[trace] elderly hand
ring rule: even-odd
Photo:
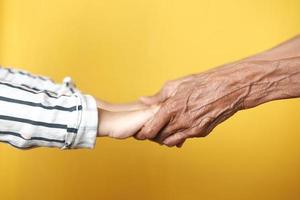
[[[148,121],[135,137],[138,139],[151,139],[159,143],[169,146],[181,146],[187,138],[198,137],[203,137],[209,134],[216,126],[230,117],[238,111],[242,109],[251,108],[266,102],[279,99],[295,98],[300,96],[300,67],[300,57],[290,58],[272,61],[248,61],[230,64],[211,70],[207,72],[189,76],[176,81],[168,82],[158,94],[152,97],[145,97],[141,99],[144,103],[151,104],[161,103],[161,107],[152,120]]]
[[[239,67],[234,66],[230,67],[225,67],[209,71],[201,74],[188,76],[178,80],[167,82],[159,93],[151,97],[142,97],[141,102],[148,104],[153,104],[162,103],[161,108],[153,119],[147,123],[144,127],[136,136],[137,139],[151,139],[162,144],[169,146],[181,146],[186,138],[197,137],[203,137],[209,134],[217,125],[231,116],[243,107],[243,101],[248,92],[248,90],[238,70]]]

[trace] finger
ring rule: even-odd
[[[187,138],[196,136],[196,135],[201,133],[201,132],[205,130],[200,128],[202,127],[197,126],[187,130],[181,132],[175,133],[171,135],[162,141],[162,143],[168,146],[172,146],[179,145],[184,142]]]
[[[160,108],[155,116],[144,125],[144,126],[135,136],[136,139],[144,140],[145,139],[150,139],[154,138],[165,125],[169,122],[171,117],[164,107],[163,107],[161,108]]]
[[[193,137],[203,137],[207,135],[208,134],[204,134],[207,132],[207,128],[209,125],[207,122],[210,120],[207,118],[201,121],[200,126],[196,126],[190,129],[184,130],[186,131],[176,133],[171,135],[161,142],[164,144],[168,146],[174,146],[179,144],[183,142],[188,138]]]
[[[171,135],[177,132],[180,128],[181,127],[179,123],[169,123],[168,126],[166,126],[158,133],[154,139],[157,142],[162,144],[165,139]]]
[[[188,136],[185,132],[179,132],[177,133],[176,133],[170,136],[163,141],[163,144],[168,145],[166,146],[172,147],[176,145],[180,145],[182,142],[182,145]]]
[[[159,93],[153,96],[143,96],[139,98],[141,102],[147,105],[152,105],[161,103],[161,97]]]
[[[184,139],[184,140],[175,146],[178,148],[182,148],[183,144],[184,144],[186,139]]]
[[[183,116],[172,119],[170,123],[160,131],[154,139],[156,142],[161,143],[168,137],[174,134],[174,133],[181,132],[188,130],[190,130],[186,133],[189,135],[197,136],[195,135],[202,133],[208,127],[212,120],[213,119],[208,117],[201,119],[202,120],[198,119],[189,118],[190,116],[186,114],[180,114]]]

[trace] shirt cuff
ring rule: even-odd
[[[79,113],[79,122],[78,131],[75,138],[71,148],[75,149],[78,148],[86,148],[93,149],[95,145],[98,128],[98,115],[97,104],[95,98],[89,95],[84,95],[79,92],[75,95],[78,95],[80,101],[81,101],[79,105],[81,105],[83,109]]]

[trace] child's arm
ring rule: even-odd
[[[138,110],[114,112],[98,108],[99,125],[98,126],[98,136],[107,136],[120,139],[126,138],[134,135],[137,131],[141,129],[144,124],[150,119],[151,119],[158,109],[158,105],[153,107],[150,107]],[[122,105],[113,105],[109,104],[113,107],[115,106],[118,107],[122,107]],[[125,106],[126,108],[126,104],[122,104]],[[128,108],[132,108],[129,105]]]
[[[27,149],[35,147],[56,147],[65,149],[74,148],[93,148],[95,144],[95,140],[96,136],[109,136],[117,138],[125,138],[131,136],[136,133],[153,114],[155,110],[154,108],[149,108],[141,103],[137,102],[126,104],[112,104],[99,100],[95,102],[95,97],[83,94],[82,92],[74,88],[74,85],[70,79],[65,79],[64,84],[55,84],[49,79],[18,70],[0,68],[0,108],[1,112],[0,129],[0,142],[10,144],[16,148]]]

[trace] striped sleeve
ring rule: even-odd
[[[64,149],[75,148],[93,148],[95,144],[98,121],[96,102],[92,96],[82,94],[79,90],[75,90],[67,95],[50,93],[49,90],[37,89],[33,89],[34,86],[30,85],[25,86],[12,81],[4,80],[0,80],[0,141],[7,143],[17,148],[24,149],[35,147],[56,147]],[[23,82],[28,81],[25,77]]]
[[[0,66],[0,80],[3,81],[13,83],[29,89],[37,91],[41,91],[41,90],[53,95],[68,95],[74,93],[74,90],[70,87],[65,87],[65,86],[69,80],[67,77],[65,84],[60,84],[56,83],[51,79],[47,77],[38,75],[32,74],[24,70],[16,69],[9,67],[4,67]]]

